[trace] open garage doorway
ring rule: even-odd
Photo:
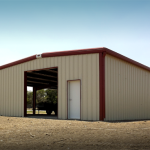
[[[56,67],[54,68],[49,68],[36,70],[32,70],[24,72],[24,116],[53,116],[57,117],[58,111],[58,68]]]

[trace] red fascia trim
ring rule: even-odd
[[[108,49],[106,49],[106,53],[110,55],[118,58],[125,61],[137,66],[144,69],[148,71],[150,71],[150,67],[144,65],[131,59],[124,56],[118,53]]]
[[[108,54],[118,58],[125,61],[137,66],[146,70],[150,71],[150,68],[149,67],[142,64],[126,57],[109,49],[104,47],[100,47],[98,48],[94,48],[84,49],[64,51],[52,52],[47,53],[43,53],[42,55],[43,59],[45,57],[52,57],[61,56],[76,55],[84,54],[99,53],[106,52]],[[16,65],[29,61],[36,59],[36,55],[33,55],[33,56],[22,59],[8,64],[1,66],[0,65],[0,70],[6,68]]]
[[[0,70],[6,68],[16,65],[29,61],[36,59],[36,55],[35,55],[28,57],[14,62],[1,66],[0,65]]]
[[[42,53],[42,58],[47,57],[52,57],[61,56],[76,55],[84,54],[97,53],[101,52],[106,51],[106,48],[102,47],[100,48],[95,48],[83,49],[75,50],[61,51],[56,52]]]

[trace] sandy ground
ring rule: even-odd
[[[24,118],[10,117],[6,117],[0,116],[0,150],[30,150],[34,149],[39,150],[55,149],[74,150],[83,149],[87,150],[102,149],[122,149],[124,150],[129,149],[133,150],[146,149],[150,149],[150,121],[121,122],[111,123],[113,122],[99,122],[101,121],[93,122],[84,121],[68,120],[46,119]]]

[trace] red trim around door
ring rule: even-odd
[[[68,82],[71,81],[75,81],[79,80],[80,82],[80,121],[81,119],[81,79],[77,79],[73,80],[67,80],[67,120],[68,118]]]
[[[49,68],[45,68],[33,70],[30,70],[24,71],[24,117],[28,116],[27,115],[27,72],[36,71],[47,69],[52,69],[57,68],[57,72],[58,70],[58,67],[51,67]],[[58,72],[57,73],[57,119],[58,117]]]

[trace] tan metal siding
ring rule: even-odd
[[[95,54],[75,55],[71,56],[51,57],[38,59],[27,62],[14,66],[1,70],[0,71],[0,115],[13,116],[24,116],[24,71],[31,70],[54,67],[58,67],[58,118],[63,119],[67,119],[67,80],[81,79],[81,120],[99,120],[99,53]]]
[[[105,120],[131,120],[146,119],[150,119],[150,72],[138,67],[126,62],[109,55],[106,55],[105,60],[105,92],[106,112],[106,116]]]

